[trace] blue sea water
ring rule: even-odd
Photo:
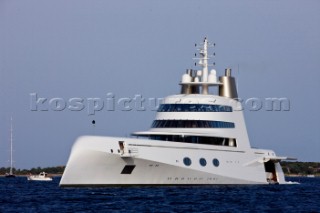
[[[176,186],[158,187],[123,187],[101,188],[60,188],[59,185],[60,178],[56,178],[51,182],[28,182],[26,177],[19,177],[15,178],[0,178],[0,212],[320,212],[320,178],[291,178],[288,180],[301,182],[297,185],[275,185],[253,186],[200,186],[180,187]]]

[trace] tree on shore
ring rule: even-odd
[[[28,169],[19,169],[13,168],[13,173],[16,175],[25,175],[34,174],[38,174],[41,172],[45,172],[49,174],[55,174],[62,175],[64,170],[65,166],[58,166],[56,167],[48,167],[42,168],[40,167]],[[0,167],[0,175],[3,175],[9,171],[9,168],[2,167],[1,169]]]

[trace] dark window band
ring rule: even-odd
[[[231,122],[217,121],[197,120],[154,120],[151,127],[154,128],[235,128],[235,124]]]
[[[161,104],[159,107],[158,112],[232,112],[232,107],[223,105],[219,105],[201,104]]]
[[[200,144],[206,144],[222,146],[231,146],[236,147],[237,145],[236,139],[222,138],[216,137],[196,136],[192,136],[172,135],[151,135],[147,137],[152,140],[172,141],[175,142],[195,143]]]

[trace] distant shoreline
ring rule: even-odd
[[[285,174],[285,177],[308,177],[308,175],[292,174]],[[49,177],[62,177],[62,174],[48,174]],[[315,175],[308,178],[320,178],[320,174]],[[27,177],[30,175],[14,175],[17,177]],[[5,177],[5,175],[0,175],[0,177]]]
[[[311,178],[316,177],[320,177],[320,162],[294,162],[283,161],[281,164],[285,177],[307,177]],[[31,174],[36,175],[37,175],[41,172],[45,172],[49,175],[47,176],[56,177],[62,177],[62,176],[64,172],[65,168],[64,164],[59,166],[42,168],[40,167],[28,169],[19,169],[13,168],[13,173],[18,177],[26,177]],[[0,177],[5,177],[5,174],[9,172],[10,168],[1,167],[0,170]]]
[[[308,175],[300,174],[302,175],[298,174],[285,174],[285,177],[309,177]],[[320,177],[320,174],[318,174],[310,176],[311,177],[316,177],[316,178]]]
[[[62,174],[48,174],[49,177],[62,177]],[[26,174],[22,175],[17,175],[15,174],[16,177],[27,177],[30,175],[24,175]],[[6,175],[1,174],[0,177],[5,177]],[[33,173],[32,175],[34,175]]]

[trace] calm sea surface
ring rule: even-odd
[[[320,212],[320,178],[290,178],[291,181],[297,181],[301,183],[300,185],[276,185],[254,186],[203,186],[181,187],[174,186],[166,187],[138,187],[90,188],[59,188],[58,184],[61,178],[56,178],[51,182],[28,182],[26,177],[18,177],[12,179],[0,178],[0,212]]]

